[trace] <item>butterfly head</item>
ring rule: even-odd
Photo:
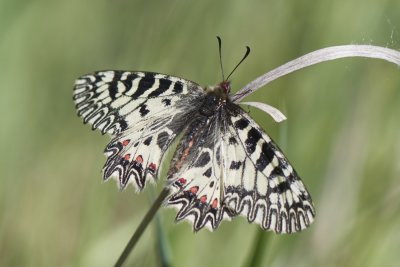
[[[226,80],[224,80],[224,81],[218,84],[212,86],[208,86],[205,88],[206,94],[210,96],[211,95],[216,97],[217,100],[218,98],[218,102],[222,103],[226,102],[227,99],[229,99],[229,94],[231,90],[230,81]]]
[[[226,80],[225,80],[219,84],[219,87],[226,93],[224,94],[229,94],[231,90],[230,81]]]
[[[221,38],[218,36],[217,36],[219,52],[220,66],[221,70],[222,78],[223,81],[218,85],[224,92],[227,97],[229,95],[231,90],[230,83],[229,79],[230,77],[242,62],[246,59],[250,52],[250,49],[247,45],[245,54],[238,64],[235,67],[230,73],[227,77],[225,80],[225,78],[222,61],[221,44]]]

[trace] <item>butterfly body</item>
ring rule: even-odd
[[[172,191],[165,204],[178,208],[177,220],[188,219],[192,224],[195,231],[203,228],[216,229],[223,219],[230,219],[238,215],[245,216],[249,222],[256,222],[264,229],[282,233],[296,232],[306,228],[313,220],[315,213],[310,196],[297,174],[278,147],[256,122],[237,104],[231,101],[229,81],[224,81],[216,85],[203,88],[195,83],[181,78],[150,72],[103,71],[81,77],[75,83],[74,98],[79,116],[102,132],[111,134],[113,138],[105,151],[107,158],[103,171],[105,181],[112,177],[117,178],[121,190],[131,183],[140,191],[150,182],[156,182],[160,173],[160,168],[167,150],[178,136],[181,136],[167,174],[167,185]]]

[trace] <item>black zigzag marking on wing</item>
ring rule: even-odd
[[[295,171],[277,146],[247,114],[236,106],[232,106],[230,112],[231,126],[232,132],[240,145],[235,147],[235,149],[241,149],[246,158],[242,159],[245,164],[246,160],[249,164],[241,166],[237,166],[238,159],[228,160],[231,164],[229,171],[233,172],[237,169],[242,168],[243,175],[246,175],[241,182],[234,185],[227,185],[226,190],[226,200],[229,207],[233,208],[235,212],[246,216],[249,222],[255,221],[260,224],[262,228],[280,233],[289,233],[302,230],[310,225],[313,220],[315,213],[310,195]],[[247,188],[244,184],[245,180],[249,184],[254,184],[254,188]],[[249,183],[249,179],[253,179],[253,183]],[[233,144],[228,141],[228,146]]]
[[[221,148],[226,133],[225,129],[226,120],[223,108],[215,114],[203,120],[199,119],[194,119],[193,125],[188,126],[188,131],[184,133],[181,141],[177,148],[168,177],[173,192],[168,199],[167,204],[172,205],[178,208],[177,221],[188,220],[192,223],[194,231],[198,231],[205,227],[211,230],[217,229],[223,219],[234,217],[238,214],[225,204],[224,181],[220,178],[226,175],[224,166],[226,157],[226,151]],[[179,168],[174,167],[178,162]]]
[[[164,155],[169,147],[180,131],[184,128],[187,123],[187,116],[186,112],[178,112],[165,118],[160,118],[150,123],[141,129],[133,131],[127,131],[116,136],[105,149],[107,160],[103,168],[104,176],[104,180],[108,180],[112,176],[117,176],[119,182],[119,186],[121,190],[125,188],[128,183],[132,181],[138,190],[142,190],[146,184],[149,177],[156,179]]]
[[[121,142],[112,142],[105,148],[105,153],[108,153],[109,155],[103,169],[104,174],[104,180],[106,180],[110,177],[116,172],[119,182],[120,187],[122,190],[126,186],[129,181],[130,177],[134,177],[135,182],[139,189],[143,188],[145,184],[145,176],[144,169],[143,165],[139,162],[135,161],[131,161],[124,158],[120,153],[123,149],[123,146]]]
[[[193,111],[202,103],[198,101],[204,94],[204,90],[195,83],[176,77],[161,74],[145,72],[107,71],[102,71],[89,75],[83,76],[76,81],[73,96],[77,109],[78,115],[82,117],[85,123],[91,123],[94,129],[99,129],[103,134],[107,132],[115,136],[106,148],[107,160],[103,168],[104,181],[114,175],[117,179],[121,190],[125,188],[128,183],[133,183],[139,191],[143,189],[150,177],[156,179],[164,155],[172,142],[185,126]]]
[[[217,193],[215,175],[216,170],[213,165],[215,155],[212,154],[215,140],[214,136],[216,128],[215,119],[209,119],[205,116],[197,115],[188,126],[181,139],[174,156],[168,174],[168,181],[173,185],[172,189],[173,193],[168,198],[167,204],[176,206],[179,210],[175,220],[180,221],[184,219],[189,219],[193,224],[194,231],[197,231],[207,225],[210,229],[216,229],[222,219],[223,214],[220,207],[217,206],[219,194]]]
[[[76,81],[75,85],[73,98],[75,102],[78,115],[82,117],[85,123],[91,123],[94,129],[99,129],[103,134],[107,132],[115,135],[127,129],[131,124],[129,115],[137,109],[141,117],[137,118],[138,120],[155,115],[153,111],[154,107],[149,107],[148,103],[150,99],[162,98],[156,109],[158,113],[162,116],[162,108],[169,109],[173,108],[183,95],[190,94],[192,90],[199,91],[200,87],[195,83],[176,77],[160,74],[148,72],[105,71],[100,71],[90,75],[83,76]]]

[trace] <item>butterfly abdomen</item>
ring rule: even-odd
[[[199,143],[204,143],[203,137],[201,133],[201,129],[206,125],[208,117],[200,114],[196,114],[192,121],[189,125],[184,131],[183,137],[181,139],[178,145],[173,158],[170,169],[168,173],[168,178],[171,178],[172,175],[179,171],[182,167],[184,162],[190,162],[189,158],[192,151],[195,147],[198,147]]]

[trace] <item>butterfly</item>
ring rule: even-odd
[[[112,139],[105,149],[107,159],[103,169],[104,180],[115,177],[121,190],[125,189],[128,184],[133,184],[139,192],[149,183],[156,182],[161,172],[160,168],[167,151],[176,139],[178,143],[167,173],[166,186],[170,188],[170,193],[166,200],[166,205],[178,208],[177,221],[187,219],[193,226],[195,232],[204,227],[214,231],[224,219],[229,220],[238,215],[245,216],[249,222],[255,222],[266,230],[271,230],[277,233],[293,233],[307,228],[313,221],[315,212],[310,195],[296,172],[277,145],[235,100],[243,96],[230,94],[231,88],[229,77],[250,52],[248,46],[246,54],[229,76],[221,82],[213,86],[202,87],[196,83],[185,79],[159,73],[136,71],[100,71],[78,78],[75,83],[73,95],[78,115],[94,129],[100,130],[102,134],[110,134]],[[277,122],[286,118],[279,111],[268,105],[255,102],[243,103],[254,106],[268,112]],[[221,41],[218,36],[221,63]]]

